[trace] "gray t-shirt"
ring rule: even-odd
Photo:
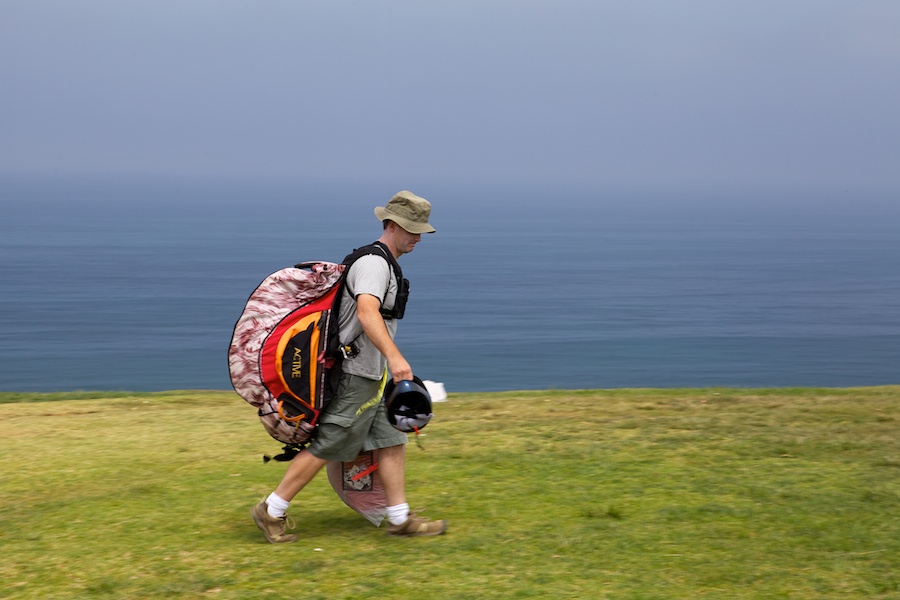
[[[355,297],[361,294],[367,294],[377,297],[381,302],[381,307],[389,310],[394,307],[398,287],[398,283],[392,268],[383,256],[367,255],[355,260],[347,274],[340,309],[339,319],[341,344],[355,343],[359,350],[359,355],[343,360],[342,371],[370,379],[381,379],[388,363],[385,358],[364,333],[357,316],[357,303]],[[385,324],[392,339],[396,333],[397,319],[386,319]],[[352,290],[355,296],[351,296],[348,290]]]

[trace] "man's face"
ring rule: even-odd
[[[414,234],[407,231],[398,225],[395,224],[397,229],[397,249],[402,254],[408,253],[412,251],[417,243],[421,240],[421,234]]]

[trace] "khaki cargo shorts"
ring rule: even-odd
[[[385,405],[382,396],[386,379],[372,380],[354,375],[343,373],[340,378],[337,397],[333,398],[320,416],[316,436],[309,446],[309,451],[315,456],[321,459],[348,462],[354,460],[360,452],[400,445],[407,443],[407,435],[391,426],[388,420]]]

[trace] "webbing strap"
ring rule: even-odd
[[[351,477],[351,481],[357,481],[370,474],[374,472],[378,467],[378,463],[373,463],[373,464]]]
[[[387,246],[382,241],[376,241],[371,244],[356,249],[344,258],[343,263],[348,271],[355,261],[364,256],[374,255],[383,257],[391,268],[397,281],[398,292],[394,308],[390,309],[381,308],[379,312],[386,319],[402,318],[405,305],[405,297],[408,293],[408,284],[403,277],[402,268]],[[349,295],[356,296],[344,277],[344,283]]]
[[[283,412],[283,408],[284,400],[278,402],[278,413],[281,418],[287,422],[291,423],[295,423],[295,429],[299,428],[300,422],[306,418],[306,415],[302,413],[294,417],[290,417]]]

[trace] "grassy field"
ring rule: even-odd
[[[280,447],[261,428],[252,409],[231,392],[114,393],[45,395],[0,394],[0,598],[292,598],[315,599],[356,598],[612,598],[616,599],[735,598],[900,598],[900,387],[850,389],[562,391],[451,395],[425,433],[423,451],[409,445],[408,483],[411,504],[451,523],[445,537],[392,539],[340,503],[322,473],[291,507],[301,539],[295,544],[267,545],[249,517],[249,509],[276,485],[285,464],[261,461]]]

